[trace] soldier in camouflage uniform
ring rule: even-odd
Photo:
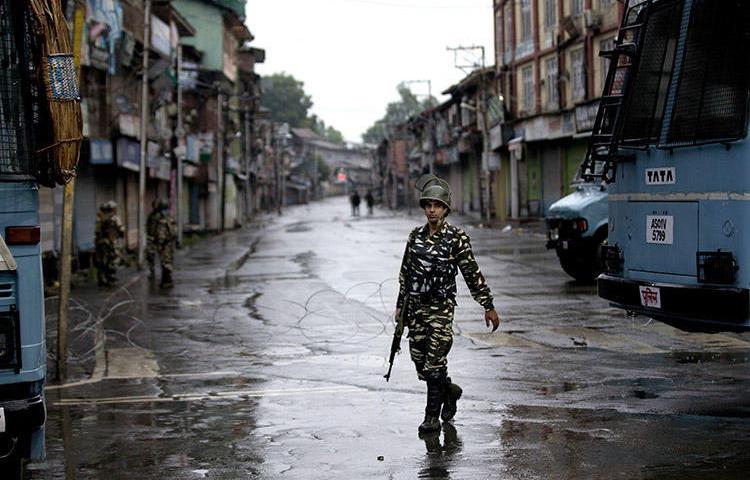
[[[449,224],[444,219],[450,211],[451,195],[448,183],[432,175],[425,175],[417,183],[417,188],[421,191],[420,204],[427,218],[427,224],[416,228],[409,235],[399,275],[400,289],[396,309],[397,316],[404,310],[404,324],[408,329],[411,358],[415,365],[418,378],[427,383],[427,402],[424,421],[419,427],[420,434],[441,429],[438,416],[445,422],[451,422],[456,412],[456,403],[463,391],[447,375],[447,357],[453,342],[453,316],[456,303],[456,274],[460,270],[470,290],[472,296],[485,310],[485,323],[495,331],[499,324],[499,317],[494,308],[492,295],[473,255],[469,238],[463,230]]]
[[[176,239],[176,226],[175,221],[169,213],[167,200],[162,199],[154,201],[152,210],[147,219],[146,234],[147,232],[146,257],[149,267],[149,278],[155,279],[155,258],[158,254],[161,264],[161,287],[168,288],[173,286],[172,276],[173,266],[174,247]]]
[[[117,265],[120,258],[118,251],[119,244],[125,233],[122,223],[116,212],[117,204],[113,201],[108,201],[100,206],[95,227],[95,265],[97,269],[97,278],[99,286],[110,286],[114,284]]]

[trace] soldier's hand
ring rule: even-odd
[[[495,309],[485,311],[485,322],[487,327],[490,327],[490,323],[492,323],[492,332],[496,331],[498,327],[500,322],[500,318]]]
[[[394,313],[394,320],[398,321],[397,320],[399,317],[401,312],[401,308],[396,308],[396,309]]]

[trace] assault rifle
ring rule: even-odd
[[[408,296],[405,296],[405,301],[396,319],[396,327],[394,331],[389,360],[389,368],[387,374],[383,375],[387,382],[390,377],[395,358],[396,353],[398,353],[400,349],[400,344],[404,328],[404,320],[408,303]]]

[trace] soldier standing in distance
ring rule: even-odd
[[[118,243],[124,236],[125,231],[121,221],[116,212],[117,204],[113,201],[108,201],[100,206],[95,227],[95,265],[97,269],[97,278],[99,286],[112,286],[115,282],[115,277],[119,255],[118,254]]]
[[[415,365],[418,378],[427,383],[427,398],[424,421],[419,427],[420,434],[440,430],[439,416],[445,422],[451,422],[456,412],[456,404],[463,390],[447,376],[447,357],[453,342],[453,317],[455,305],[456,285],[455,277],[460,270],[470,290],[472,296],[485,310],[485,321],[488,328],[492,323],[492,332],[498,328],[500,320],[493,303],[493,298],[472,252],[469,238],[463,230],[446,223],[445,218],[450,211],[451,199],[450,186],[443,180],[433,175],[425,175],[417,181],[417,189],[421,192],[420,205],[424,210],[428,223],[413,230],[409,235],[399,275],[400,287],[396,308],[396,316],[404,312],[404,324],[408,329],[410,356]]]
[[[147,219],[147,226],[146,230],[147,236],[146,252],[146,257],[149,267],[149,278],[153,280],[155,277],[155,258],[158,254],[161,264],[161,281],[160,286],[164,288],[169,288],[173,286],[172,274],[173,268],[174,247],[176,239],[176,223],[169,213],[168,206],[168,202],[164,199],[158,199],[153,202],[153,209]]]

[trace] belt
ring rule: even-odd
[[[413,293],[409,295],[413,300],[420,304],[429,304],[436,301],[452,300],[455,297],[447,295],[436,294],[432,292],[428,292],[424,293]]]

